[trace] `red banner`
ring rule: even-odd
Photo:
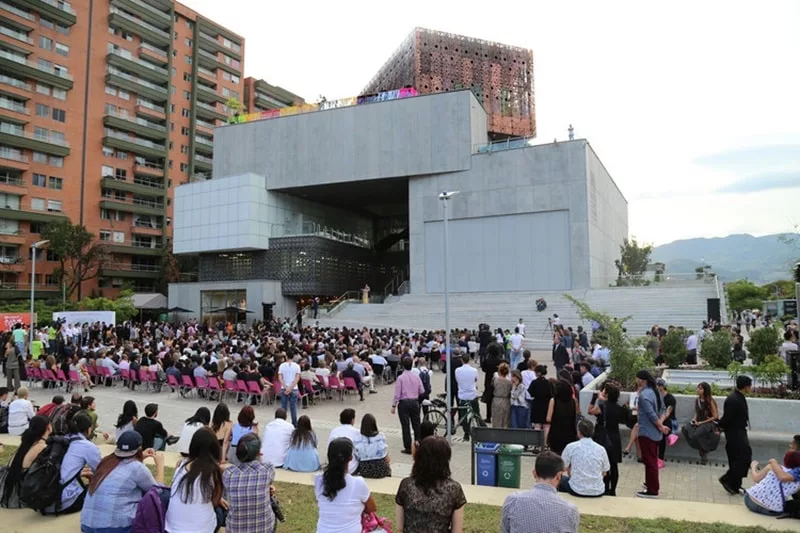
[[[31,322],[30,319],[30,313],[0,313],[0,325],[3,331],[11,331],[18,322],[29,326]]]

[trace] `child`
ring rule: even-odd
[[[525,389],[522,382],[522,376],[519,370],[515,369],[511,371],[512,392],[510,397],[511,409],[511,428],[529,429],[530,425],[530,413],[528,404],[525,398]]]

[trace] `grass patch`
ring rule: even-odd
[[[700,530],[704,533],[776,533],[760,527],[741,527],[718,523],[709,524],[665,519],[642,519],[581,515],[580,533],[696,533]],[[280,533],[306,533],[316,530],[317,512],[313,487],[299,484],[276,482],[277,496],[280,501],[287,520],[277,528]],[[469,503],[465,510],[464,533],[483,533],[498,531],[501,513],[501,508],[493,506]],[[374,494],[380,516],[385,516],[394,522],[395,504],[393,495]],[[6,465],[17,448],[13,446],[6,446],[0,456],[0,465]],[[170,485],[174,471],[168,465],[165,469],[165,482]],[[148,460],[148,466],[153,469],[152,465]]]

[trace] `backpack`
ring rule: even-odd
[[[136,513],[131,528],[131,533],[163,533],[165,530],[165,519],[170,497],[170,488],[162,485],[153,485],[144,495],[137,505]]]
[[[51,411],[48,417],[52,430],[52,435],[65,435],[69,433],[68,428],[69,422],[77,411],[80,409],[79,406],[71,404],[63,404],[56,407]]]
[[[8,420],[9,410],[8,406],[0,406],[0,433],[8,433]]]
[[[80,476],[81,469],[70,479],[64,484],[60,484],[60,474],[61,464],[71,442],[76,439],[63,436],[52,436],[48,439],[47,446],[28,470],[20,485],[19,494],[19,500],[26,507],[42,512],[47,508],[56,505],[56,515],[60,509],[62,490]]]
[[[419,375],[421,381],[424,389],[424,394],[422,395],[424,399],[429,398],[432,391],[430,373],[426,371],[421,371]]]

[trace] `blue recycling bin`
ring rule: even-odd
[[[476,445],[476,456],[477,484],[481,486],[497,486],[497,457],[496,452],[500,449],[500,444],[494,443],[480,443]],[[481,453],[483,452],[495,452],[493,453]]]

